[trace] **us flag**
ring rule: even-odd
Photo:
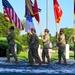
[[[16,13],[11,5],[8,1],[9,0],[2,0],[3,8],[5,17],[8,17],[10,21],[10,23],[14,23],[17,28],[23,30],[24,30],[24,27],[21,22]]]

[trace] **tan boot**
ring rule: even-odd
[[[18,61],[15,61],[12,63],[17,64],[18,64]]]
[[[50,62],[45,63],[48,64],[50,64]]]
[[[10,60],[5,60],[5,62],[10,62]]]

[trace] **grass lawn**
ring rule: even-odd
[[[17,55],[18,59],[25,61],[28,61],[28,52],[21,52]],[[53,61],[58,60],[58,56],[57,52],[53,52],[52,55],[52,57],[51,61]],[[74,59],[74,53],[72,51],[70,54],[70,59]]]
[[[25,61],[28,61],[28,52],[21,52],[17,55],[18,59]]]

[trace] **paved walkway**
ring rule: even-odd
[[[55,64],[55,62],[51,62],[51,64],[50,65],[44,64],[40,67],[39,68],[37,64],[36,64],[32,67],[29,66],[28,63],[27,63],[23,61],[19,61],[19,63],[17,65],[12,63],[12,61],[15,59],[12,58],[10,63],[7,63],[3,61],[7,58],[0,58],[0,75],[14,75],[19,74],[17,75],[22,75],[31,74],[29,75],[33,74],[31,75],[35,74],[33,75],[39,74],[43,74],[43,75],[47,74],[45,75],[50,74],[75,74],[75,65],[73,60],[68,60],[68,64],[66,65],[62,64],[62,65]]]

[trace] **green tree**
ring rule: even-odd
[[[27,34],[23,34],[21,37],[22,39],[21,43],[26,46],[28,45],[27,36]]]
[[[20,30],[18,29],[16,29],[15,25],[11,24],[8,19],[7,19],[3,16],[5,15],[0,12],[0,37],[6,37],[6,32],[10,27],[11,26],[13,25],[15,28],[15,38],[18,42],[20,39]]]
[[[10,27],[10,25],[9,21],[5,18],[4,19],[4,15],[0,12],[0,37],[3,37],[1,36],[5,37],[6,36],[6,32],[5,34],[6,30]]]
[[[69,39],[73,33],[73,28],[64,28],[64,30],[66,38],[66,43],[68,43]],[[50,34],[51,38],[51,41],[54,45],[56,42],[56,36],[51,36]],[[58,33],[58,35],[59,35],[59,34]]]
[[[64,28],[64,30],[66,38],[66,43],[68,43],[69,39],[73,33],[73,28]]]

